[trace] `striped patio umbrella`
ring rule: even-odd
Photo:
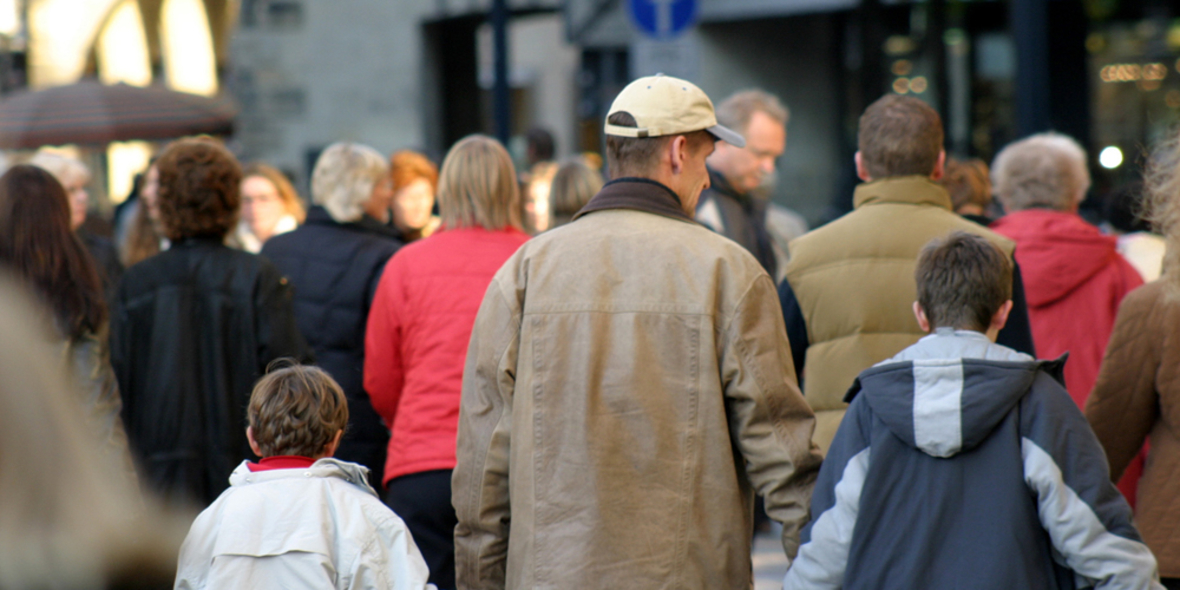
[[[78,83],[35,91],[20,91],[0,100],[0,149],[31,149],[46,145],[78,144],[83,145],[102,145],[114,141],[167,139],[198,134],[223,135],[232,133],[235,108],[223,101],[156,87],[136,87],[122,83],[106,85],[94,80],[87,80]]]

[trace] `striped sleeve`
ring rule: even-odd
[[[784,590],[804,589],[841,588],[860,503],[860,499],[871,460],[868,432],[871,417],[868,405],[861,399],[855,399],[849,407],[821,468],[811,501],[812,520],[803,530],[799,552],[784,580]]]
[[[1109,479],[1107,464],[1102,450],[1080,411],[1062,387],[1042,372],[1034,384],[1033,391],[1022,403],[1022,451],[1025,481],[1036,496],[1040,520],[1064,564],[1095,588],[1161,590],[1156,560],[1134,527],[1130,507]]]

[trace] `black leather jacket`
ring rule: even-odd
[[[312,354],[297,329],[293,313],[291,290],[276,268],[262,257],[228,248],[216,239],[188,239],[126,271],[112,306],[111,359],[123,398],[123,417],[131,448],[141,464],[143,479],[171,500],[209,504],[228,486],[228,477],[236,465],[251,455],[246,437],[246,408],[254,384],[272,361],[285,356],[308,362]]]

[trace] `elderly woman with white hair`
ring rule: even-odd
[[[1039,356],[1052,359],[1068,351],[1071,355],[1064,372],[1068,391],[1081,408],[1095,381],[1120,302],[1127,292],[1143,283],[1139,275],[1117,252],[1115,239],[1104,234],[1079,216],[1077,210],[1091,183],[1084,150],[1071,138],[1054,133],[1042,133],[1006,146],[993,162],[992,175],[996,193],[1008,214],[991,225],[993,230],[1017,242],[1016,259],[1022,269],[1032,331]]]
[[[70,211],[70,226],[81,240],[94,260],[108,303],[112,297],[124,270],[116,247],[111,239],[91,233],[82,227],[87,217],[90,198],[87,187],[92,178],[90,170],[84,163],[74,158],[52,152],[40,151],[27,163],[49,172],[66,189]]]
[[[1071,137],[1054,133],[1041,133],[1006,146],[994,159],[991,177],[996,194],[1009,213],[992,224],[991,229],[1017,242],[1015,257],[1022,270],[1029,318],[1038,355],[1042,358],[1056,358],[1068,351],[1070,357],[1064,368],[1065,386],[1078,406],[1083,408],[1095,384],[1123,296],[1144,283],[1140,275],[1117,251],[1117,241],[1085,221],[1076,213],[1091,183],[1085,150]],[[1136,486],[1143,463],[1137,461],[1119,483],[1119,489],[1134,507]]]
[[[362,383],[365,354],[364,337],[370,306],[385,264],[401,244],[375,215],[387,215],[393,196],[388,160],[373,148],[344,141],[330,146],[319,157],[311,178],[312,207],[307,211],[305,224],[290,232],[274,236],[265,243],[260,254],[272,261],[294,287],[294,309],[298,328],[313,349],[317,363],[340,384],[348,400],[350,419],[335,457],[364,465],[370,469],[370,482],[380,490],[389,434],[370,402]]]

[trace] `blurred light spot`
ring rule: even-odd
[[[910,82],[910,90],[915,93],[922,93],[926,91],[928,87],[928,80],[923,76],[916,76]]]
[[[893,74],[897,76],[908,76],[912,70],[912,63],[908,60],[902,59],[894,62],[891,69]]]
[[[892,87],[895,93],[901,94],[905,94],[909,92],[910,88],[910,83],[909,79],[904,77],[899,77],[893,82]]]
[[[208,96],[216,95],[218,88],[215,59],[211,33],[204,5],[201,0],[165,0],[161,10],[161,36],[166,76],[169,87],[175,90]]]
[[[134,0],[124,0],[116,8],[99,36],[96,46],[96,53],[100,79],[103,83],[110,84],[121,82],[136,86],[149,86],[152,80],[150,57],[138,1]]]
[[[1102,167],[1108,169],[1114,169],[1120,166],[1123,162],[1124,157],[1121,149],[1115,146],[1107,146],[1099,153],[1099,162]]]

